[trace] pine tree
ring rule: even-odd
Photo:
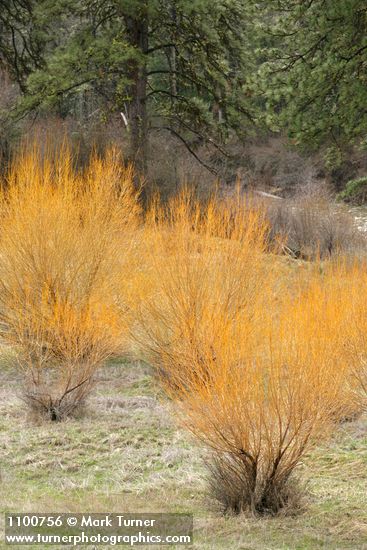
[[[263,63],[259,70],[257,82],[268,103],[268,121],[272,127],[280,126],[287,128],[291,137],[297,142],[318,146],[325,141],[339,145],[366,137],[367,127],[367,8],[365,0],[314,0],[305,2],[284,0],[262,2],[258,11],[263,41]]]
[[[171,132],[195,154],[193,142],[202,143],[209,142],[219,148],[231,130],[242,131],[253,115],[247,88],[247,76],[250,63],[248,49],[249,34],[245,30],[251,20],[249,6],[240,0],[65,0],[10,0],[11,8],[2,21],[4,33],[0,47],[0,59],[8,65],[19,82],[24,95],[18,109],[20,114],[45,106],[52,107],[62,104],[65,111],[76,96],[93,91],[101,97],[104,109],[121,111],[128,122],[132,156],[138,169],[144,173],[146,166],[148,130],[157,126]],[[37,43],[36,56],[27,47]],[[13,41],[13,26],[17,35]]]

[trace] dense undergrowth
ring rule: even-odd
[[[347,182],[346,186],[344,190],[338,194],[338,198],[345,201],[350,202],[357,204],[363,204],[366,199],[366,189],[367,177],[360,177],[362,178],[353,179]]]
[[[56,421],[71,415],[84,401],[94,385],[96,370],[111,356],[126,352],[150,362],[181,423],[211,450],[212,488],[224,511],[275,514],[284,509],[294,509],[298,488],[293,472],[306,453],[345,419],[359,415],[366,406],[367,317],[363,298],[367,293],[366,259],[344,254],[338,247],[322,261],[295,263],[295,269],[285,268],[281,254],[287,235],[275,232],[267,209],[238,192],[233,197],[199,202],[188,189],[164,205],[156,199],[144,214],[141,210],[131,167],[125,167],[115,151],[109,151],[103,159],[94,155],[86,168],[77,172],[66,145],[55,158],[34,148],[19,155],[3,182],[0,200],[0,334],[2,341],[13,348],[23,380],[23,394],[32,408]]]

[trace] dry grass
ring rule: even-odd
[[[336,436],[304,457],[297,471],[307,485],[306,505],[299,515],[256,519],[251,516],[221,517],[210,501],[203,462],[204,452],[173,423],[169,404],[157,398],[157,389],[146,366],[115,361],[103,367],[97,374],[98,383],[87,404],[83,415],[67,419],[63,424],[30,422],[15,396],[19,388],[19,374],[2,366],[0,373],[0,503],[0,532],[4,512],[98,512],[102,513],[177,512],[194,514],[194,548],[199,550],[296,550],[316,550],[322,548],[333,550],[365,550],[367,545],[365,494],[367,490],[367,444],[366,417],[343,425]],[[0,548],[4,545],[0,534]]]
[[[310,195],[293,199],[273,200],[260,200],[267,214],[271,230],[270,238],[278,238],[281,234],[284,244],[284,250],[296,258],[301,258],[312,260],[319,258],[327,259],[336,255],[360,255],[366,253],[366,241],[357,228],[352,215],[341,205],[336,205],[327,197]]]

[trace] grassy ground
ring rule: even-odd
[[[0,491],[1,513],[11,511],[54,512],[188,512],[194,514],[194,549],[305,550],[324,548],[330,550],[367,549],[367,418],[343,425],[334,439],[308,456],[300,468],[308,486],[304,511],[297,516],[261,519],[242,516],[226,518],[220,516],[208,497],[202,459],[203,453],[188,436],[176,428],[166,404],[157,397],[149,370],[145,365],[114,361],[101,371],[99,384],[80,418],[69,420],[61,424],[40,422],[31,418],[17,396],[20,387],[16,376],[11,369],[4,367],[0,373]]]

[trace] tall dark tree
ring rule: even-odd
[[[304,1],[273,0],[257,4],[263,42],[263,57],[265,61],[259,69],[258,85],[268,102],[268,121],[271,126],[285,127],[296,141],[315,146],[327,141],[339,144],[367,137],[367,4],[365,0],[312,0]]]
[[[202,143],[209,142],[220,149],[224,139],[231,130],[242,131],[252,116],[246,79],[250,65],[248,24],[251,20],[250,7],[240,0],[63,0],[8,0],[9,7],[2,20],[3,35],[0,44],[0,59],[9,67],[21,86],[23,98],[16,112],[21,114],[45,106],[55,106],[87,91],[100,95],[104,108],[121,112],[126,119],[130,134],[131,154],[138,168],[144,172],[146,167],[148,131],[155,127],[164,128],[181,140],[195,154],[193,142]]]

